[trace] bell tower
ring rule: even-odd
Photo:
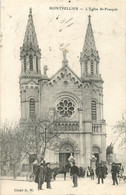
[[[21,70],[21,73],[19,79],[20,88],[21,106],[21,118],[31,118],[38,114],[39,112],[39,90],[40,92],[39,85],[39,78],[40,80],[42,76],[41,73],[40,61],[41,59],[41,51],[39,48],[35,30],[32,14],[32,10],[30,7],[28,19],[26,30],[24,38],[23,45],[20,49]]]
[[[96,144],[95,137],[96,133],[97,135],[97,139],[100,140],[101,138],[101,148],[103,152],[99,152],[97,157],[101,160],[105,161],[106,157],[105,151],[106,149],[106,128],[105,130],[106,125],[103,114],[103,81],[100,74],[99,73],[99,64],[100,60],[98,52],[96,48],[95,41],[92,28],[91,20],[91,16],[89,14],[88,19],[88,24],[86,32],[85,40],[82,51],[80,54],[81,75],[81,79],[83,84],[82,90],[82,94],[83,100],[82,98],[83,106],[83,123],[85,124],[82,129],[86,132],[85,137],[86,155],[85,153],[86,159],[90,159],[93,153],[94,154],[95,154],[93,150],[94,146]]]
[[[91,22],[91,17],[89,14],[88,19],[88,24],[86,33],[85,40],[82,52],[80,54],[81,73],[81,78],[84,79],[84,77],[91,76],[91,77],[93,76],[98,77],[99,75],[99,60],[100,60],[98,52],[96,48],[93,32]]]

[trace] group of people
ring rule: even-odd
[[[93,171],[92,167],[88,167],[87,174],[87,176],[90,176],[92,180],[93,178],[94,180],[94,176],[96,173],[96,175],[98,179],[98,183],[96,184],[100,184],[100,179],[102,183],[104,183],[104,179],[105,179],[108,173],[108,170],[106,166],[101,164],[99,164],[96,168],[95,172],[94,174],[94,169]],[[113,162],[112,165],[111,170],[113,185],[117,184],[118,186],[118,176],[120,171],[118,166]]]
[[[45,181],[47,183],[46,186],[49,189],[51,189],[52,169],[51,171],[50,164],[51,163],[44,163],[46,164],[41,163],[37,170],[35,174],[35,182],[38,183],[38,190],[42,190],[42,186]],[[87,177],[90,176],[94,181],[94,176],[96,173],[97,180],[98,178],[98,183],[96,184],[100,184],[100,179],[102,184],[103,184],[107,174],[108,174],[108,170],[106,166],[101,164],[99,164],[96,168],[95,172],[92,167],[88,167],[87,172]],[[79,168],[77,167],[75,162],[73,162],[70,171],[70,175],[72,176],[73,182],[73,187],[77,187],[78,185]],[[119,170],[115,163],[112,163],[111,171],[113,183],[113,185],[117,184],[118,186],[118,182],[117,177],[119,173]],[[66,180],[66,170],[65,168],[64,175],[64,180]]]
[[[87,172],[87,177],[90,176],[92,180],[93,179],[94,181],[94,176],[96,173],[96,176],[98,180],[97,184],[100,184],[100,179],[103,185],[104,181],[104,179],[105,179],[108,173],[108,169],[105,165],[99,164],[96,168],[95,173],[92,167],[88,167]],[[118,166],[113,162],[112,165],[111,169],[111,173],[112,177],[113,185],[117,184],[118,186],[118,177],[120,170]],[[74,162],[72,167],[71,168],[71,174],[73,177],[73,182],[74,186],[72,187],[77,187],[78,184],[77,183],[79,170],[77,166],[75,166],[75,162]]]
[[[51,189],[51,184],[52,172],[50,167],[50,163],[46,163],[45,165],[45,163],[41,163],[39,167],[37,169],[35,173],[35,182],[38,183],[38,190],[42,190],[42,186],[45,181],[46,183],[46,188]]]

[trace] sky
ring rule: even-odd
[[[104,92],[103,90],[104,98],[104,118],[106,121],[108,135],[111,135],[110,130],[112,126],[119,120],[121,120],[122,114],[126,109],[126,69],[125,62],[126,58],[125,51],[126,53],[125,42],[125,32],[126,28],[125,23],[126,12],[125,7],[125,1],[101,1],[95,0],[89,1],[73,0],[75,1],[52,0],[44,2],[43,0],[10,0],[12,1],[3,0],[1,6],[1,36],[2,40],[1,45],[1,70],[0,74],[1,80],[1,123],[3,123],[6,119],[11,121],[20,120],[20,104],[19,81],[19,77],[21,69],[20,54],[20,47],[22,46],[30,7],[32,7],[32,13],[39,46],[42,54],[41,63],[41,69],[43,74],[43,66],[48,65],[48,71],[47,73],[50,78],[62,65],[62,48],[64,47],[68,50],[67,57],[69,65],[78,76],[80,76],[80,62],[79,64],[80,53],[83,47],[88,21],[88,15],[91,15],[91,21],[95,39],[96,47],[99,53],[100,59],[100,72],[104,81]],[[50,10],[49,7],[56,7],[62,6],[67,7],[77,7],[79,10]],[[93,11],[89,10],[91,9],[96,9]]]

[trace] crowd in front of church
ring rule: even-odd
[[[46,188],[48,189],[52,189],[51,186],[51,182],[52,180],[56,180],[56,177],[60,170],[55,168],[53,169],[50,168],[50,163],[45,163],[45,161],[43,161],[38,167],[38,168],[35,173],[35,182],[38,183],[38,190],[42,190],[42,186],[45,181],[46,183]],[[100,181],[103,185],[108,173],[108,170],[106,166],[100,163],[99,163],[96,168],[95,170],[91,167],[88,166],[87,170],[83,172],[83,177],[90,177],[93,181],[96,177],[97,179],[97,184],[100,184]],[[80,177],[80,170],[78,166],[76,166],[76,164],[74,160],[70,163],[70,167],[65,166],[63,167],[62,168],[62,172],[59,172],[63,174],[64,174],[64,180],[66,180],[66,175],[69,171],[69,173],[72,178],[73,183],[73,187],[77,187],[78,185],[78,177]],[[118,176],[120,171],[114,162],[113,161],[111,168],[111,173],[112,177],[113,185],[117,184],[118,186]]]

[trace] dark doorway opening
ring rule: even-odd
[[[68,164],[69,164],[68,158],[70,157],[71,153],[59,153],[59,166],[62,167],[67,165]],[[72,156],[74,156],[74,153],[72,153]]]

